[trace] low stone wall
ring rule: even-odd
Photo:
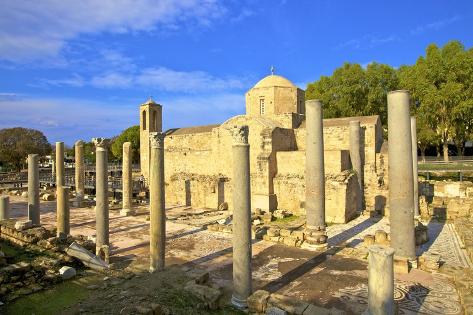
[[[347,313],[334,307],[329,309],[295,299],[294,297],[290,297],[275,293],[271,293],[264,290],[256,290],[248,299],[248,309],[251,314],[289,314],[300,315],[323,314],[327,314],[340,315]]]
[[[428,200],[432,200],[433,197],[460,198],[473,198],[473,183],[468,181],[459,182],[447,181],[424,181],[419,183],[419,194],[427,197]]]
[[[425,196],[420,197],[419,207],[420,213],[423,218],[428,219],[432,217],[435,217],[442,220],[449,219],[449,220],[468,216],[473,214],[473,199],[457,197],[432,197],[430,204]]]
[[[344,171],[338,174],[326,176],[325,189],[325,200],[326,222],[333,223],[345,223],[352,219],[356,214],[356,200],[359,196],[356,189],[356,174],[349,171]],[[295,214],[301,215],[305,215],[305,182],[304,177],[297,175],[287,175],[285,176],[277,175],[274,180],[275,193],[278,198],[278,208],[288,210]]]

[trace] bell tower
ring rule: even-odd
[[[139,109],[140,121],[140,161],[141,173],[147,181],[149,179],[149,171],[150,151],[149,132],[162,132],[162,105],[156,103],[150,98],[148,101],[141,105]]]

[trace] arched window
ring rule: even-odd
[[[146,122],[146,112],[145,109],[142,113],[143,130],[146,130],[147,129]]]
[[[261,99],[260,100],[260,115],[264,115],[265,113],[265,102],[263,98]]]
[[[154,111],[152,113],[152,119],[151,126],[153,127],[153,131],[157,131],[157,113],[158,112]]]

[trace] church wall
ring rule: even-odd
[[[277,173],[283,175],[290,175],[292,174],[302,176],[305,174],[305,164],[306,160],[305,155],[305,151],[292,151],[288,152],[276,152],[277,160]],[[324,168],[325,174],[338,174],[342,171],[351,169],[351,165],[349,155],[349,151],[345,150],[326,150],[324,153],[324,161],[325,163]]]
[[[265,116],[268,115],[270,116],[274,114],[274,108],[273,104],[275,103],[275,92],[273,87],[263,87],[259,88],[255,88],[246,93],[246,114],[250,116],[260,116],[260,99],[264,98],[265,104]]]
[[[281,87],[275,87],[274,92],[275,96],[274,97],[275,101],[274,106],[274,114],[278,114],[276,115],[287,113],[297,113],[298,105],[297,106],[298,99],[297,88]]]

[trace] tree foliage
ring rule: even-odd
[[[456,144],[459,154],[463,154],[465,142],[473,136],[473,49],[465,50],[464,46],[458,41],[451,41],[441,48],[433,44],[427,47],[425,56],[421,56],[414,65],[404,65],[397,70],[388,65],[375,63],[371,63],[365,68],[358,64],[345,63],[342,67],[335,70],[331,76],[322,76],[318,81],[308,84],[306,92],[306,99],[320,99],[324,104],[324,118],[330,118],[365,115],[379,115],[384,127],[387,127],[387,92],[401,88],[409,90],[412,96],[412,113],[417,116],[418,124],[418,142],[421,152],[425,153],[426,148],[431,145],[443,147],[444,158],[448,160],[448,144],[451,140]]]
[[[401,67],[399,71],[400,87],[410,91],[414,101],[420,105],[417,112],[423,116],[429,126],[441,139],[443,149],[444,159],[448,161],[448,142],[453,139],[459,148],[463,148],[464,142],[470,137],[473,119],[473,51],[467,51],[459,41],[450,41],[442,49],[433,44],[429,45],[426,50],[426,56],[421,56],[414,65]]]
[[[37,130],[18,127],[13,128],[0,129],[0,164],[13,167],[19,170],[26,165],[26,161],[28,154],[37,154],[43,156],[51,152],[51,146],[43,133]]]
[[[343,66],[335,70],[331,76],[322,76],[318,81],[308,84],[306,92],[306,99],[320,99],[324,105],[324,118],[331,118],[351,116],[379,115],[383,124],[387,123],[387,115],[386,96],[388,92],[397,88],[398,84],[397,72],[389,65],[375,63],[371,63],[365,68],[358,64],[345,63]]]
[[[132,156],[133,156],[132,160],[135,162],[139,161],[140,137],[140,126],[132,126],[123,131],[119,136],[115,138],[111,147],[111,150],[114,157],[121,160],[123,153],[123,143],[127,142],[131,142]]]

